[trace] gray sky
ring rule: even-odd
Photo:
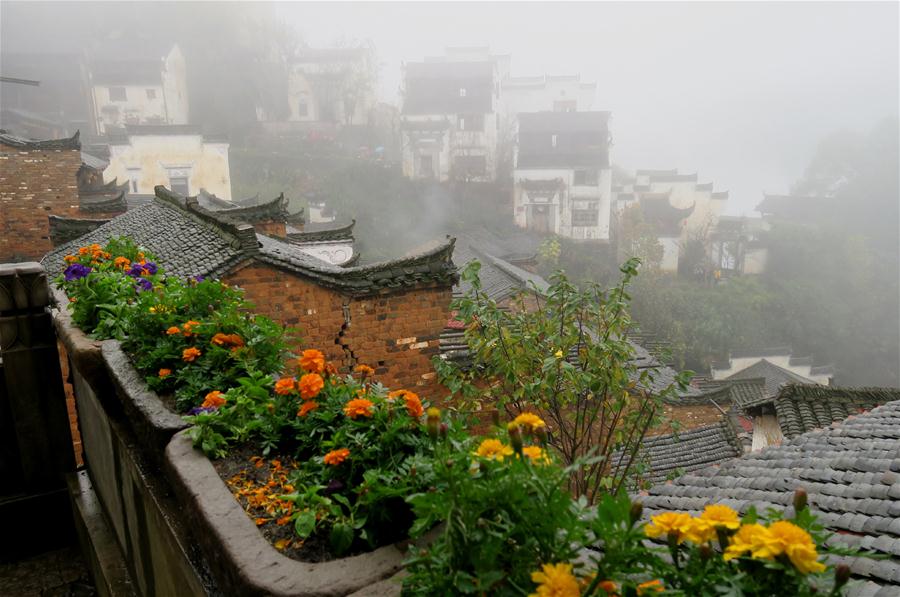
[[[886,116],[897,116],[900,84],[898,2],[653,3],[427,3],[284,3],[276,5],[276,14],[299,29],[309,44],[324,45],[339,39],[371,39],[381,59],[380,86],[383,99],[396,102],[401,63],[440,53],[445,46],[489,45],[495,53],[511,53],[513,75],[580,73],[584,79],[598,81],[596,108],[613,112],[614,161],[627,168],[678,168],[683,172],[699,172],[704,181],[714,181],[717,190],[731,190],[729,213],[749,213],[766,192],[782,192],[801,175],[821,137],[839,128],[867,129]]]

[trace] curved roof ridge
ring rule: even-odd
[[[81,149],[80,135],[80,131],[76,130],[73,136],[67,138],[63,138],[43,140],[34,140],[14,135],[4,129],[0,129],[0,144],[32,150],[49,149]]]

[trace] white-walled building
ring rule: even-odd
[[[163,185],[182,195],[196,195],[202,189],[226,201],[231,199],[231,187],[229,163],[229,142],[205,139],[198,129],[188,126],[128,126],[124,132],[113,135],[109,138],[109,165],[104,172],[104,178],[107,182],[115,179],[129,181],[129,191],[138,194],[153,194],[155,185]]]
[[[514,219],[519,227],[539,232],[555,234],[573,239],[607,241],[610,237],[611,193],[611,174],[609,154],[610,138],[608,124],[609,112],[549,112],[524,113],[518,114],[514,163]]]
[[[762,238],[763,233],[770,229],[770,224],[761,218],[755,218],[739,216],[719,216],[717,223],[711,232],[709,250],[711,262],[723,274],[759,274],[764,273],[769,253]]]
[[[500,82],[508,73],[508,57],[491,55],[486,48],[449,48],[446,56],[426,58],[424,62],[407,63],[404,68],[404,100],[400,118],[402,163],[404,175],[416,179],[491,181],[496,180],[498,140],[500,121]]]
[[[684,245],[690,238],[709,239],[716,228],[728,197],[728,192],[715,192],[712,183],[700,183],[697,174],[679,174],[677,170],[637,170],[633,178],[614,185],[612,191],[614,208],[619,215],[630,206],[639,205],[646,221],[656,228],[659,242],[663,247],[664,252],[660,268],[664,271],[676,273]]]
[[[781,347],[758,351],[747,351],[743,352],[733,351],[727,361],[712,366],[711,371],[713,380],[767,378],[767,391],[773,395],[782,386],[788,383],[831,385],[834,371],[832,366],[814,366],[813,357],[794,357],[790,348]]]
[[[592,110],[597,90],[597,83],[582,82],[579,75],[544,75],[529,77],[509,77],[501,82],[501,110],[505,118],[512,120],[520,113],[548,111],[563,112],[588,111]]]
[[[160,125],[164,124],[181,125],[188,123],[189,110],[185,59],[177,44],[160,44],[145,40],[131,45],[111,42],[106,43],[91,52],[88,61],[88,76],[95,131],[99,134],[106,134],[109,128],[130,125]]]
[[[345,125],[369,125],[376,104],[375,85],[377,76],[374,52],[368,47],[326,48],[319,49],[307,48],[300,51],[297,56],[287,61],[289,122],[323,122]],[[265,120],[265,116],[260,114],[260,120]]]

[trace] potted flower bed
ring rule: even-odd
[[[563,596],[589,595],[714,594],[723,586],[744,595],[838,593],[849,573],[842,568],[829,576],[816,548],[825,537],[799,494],[791,519],[776,511],[742,518],[725,506],[711,506],[698,516],[670,512],[642,522],[641,508],[624,494],[599,496],[594,505],[570,492],[571,473],[596,464],[590,453],[562,468],[548,443],[548,424],[534,412],[522,412],[505,426],[497,421],[485,438],[469,436],[463,424],[422,403],[414,392],[384,388],[365,364],[342,374],[314,348],[287,359],[288,336],[283,328],[248,311],[239,291],[212,280],[182,280],[167,276],[131,242],[115,239],[107,247],[91,246],[67,258],[69,265],[59,282],[68,294],[74,323],[100,337],[121,338],[121,346],[105,344],[102,352],[122,399],[123,411],[144,449],[154,454],[165,444],[165,477],[176,499],[166,512],[190,528],[219,591],[229,594],[344,595],[360,591],[400,592],[399,582],[384,582],[405,566],[404,591],[411,595],[464,594]],[[556,354],[545,365],[563,369]],[[412,545],[410,537],[428,544]]]

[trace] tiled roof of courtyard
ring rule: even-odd
[[[54,215],[48,216],[49,222],[49,233],[51,241],[55,246],[70,242],[87,234],[105,224],[110,220],[106,219],[86,219],[65,217]]]
[[[124,212],[128,207],[126,197],[128,192],[129,182],[118,184],[117,178],[107,183],[98,183],[93,185],[85,184],[79,184],[78,190],[79,200],[79,207],[82,212],[95,213]]]
[[[834,423],[889,402],[900,400],[900,389],[892,388],[844,388],[815,385],[790,384],[783,387],[776,397],[769,400],[769,404],[773,404],[776,416],[783,435],[787,438],[792,438],[812,430],[826,427]]]
[[[352,294],[365,295],[401,287],[426,283],[452,285],[456,280],[456,269],[451,260],[454,240],[450,239],[414,254],[390,261],[347,268],[335,266],[308,255],[292,244],[255,233],[252,225],[221,217],[219,213],[207,210],[199,206],[195,197],[185,198],[158,185],[154,201],[115,218],[75,241],[59,246],[45,256],[42,262],[48,271],[55,272],[64,269],[64,256],[85,244],[94,243],[105,244],[113,236],[128,236],[157,256],[160,263],[169,273],[182,276],[221,276],[246,260],[255,259],[315,281],[321,285]]]
[[[813,380],[804,377],[772,363],[765,359],[760,359],[758,362],[727,377],[728,380],[752,379],[765,378],[765,388],[767,396],[776,396],[783,386],[790,383],[805,384],[816,384]]]
[[[0,129],[0,144],[27,150],[76,149],[81,149],[80,134],[78,131],[71,137],[67,138],[43,140],[34,140],[14,135],[5,130]]]
[[[348,223],[335,226],[329,222],[329,226],[320,226],[309,224],[304,226],[302,230],[287,233],[287,237],[290,242],[305,243],[314,242],[337,241],[353,241],[353,229],[356,223],[355,219]]]
[[[271,200],[253,205],[239,206],[235,207],[232,202],[230,207],[221,206],[207,207],[223,218],[238,222],[257,223],[267,221],[285,221],[289,214],[287,210],[288,201],[283,193]],[[207,194],[211,206],[216,204],[210,198],[215,198],[220,202],[224,201],[213,195]]]
[[[727,417],[713,424],[673,433],[648,437],[643,440],[639,452],[639,461],[647,468],[639,474],[643,485],[660,483],[672,478],[732,459],[743,454],[743,448]],[[624,454],[616,453],[612,458],[613,467],[624,465]]]
[[[771,447],[713,466],[688,473],[670,482],[653,486],[642,500],[647,516],[666,510],[698,512],[709,503],[724,503],[744,514],[751,505],[762,511],[770,507],[791,511],[794,490],[801,487],[808,492],[810,506],[823,524],[834,533],[829,542],[838,545],[870,550],[883,555],[885,559],[876,560],[859,557],[842,557],[849,565],[854,576],[865,583],[850,590],[850,595],[893,596],[900,594],[900,401],[894,401],[862,414],[849,418],[841,424],[800,435],[776,447]]]

